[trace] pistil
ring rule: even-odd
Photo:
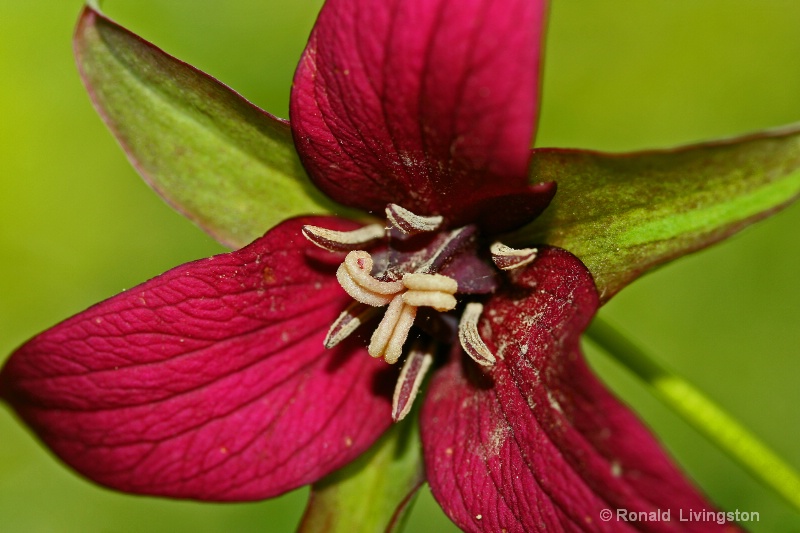
[[[374,278],[371,274],[374,263],[370,254],[365,251],[358,250],[349,252],[337,271],[337,279],[346,292],[354,299],[370,306],[379,307],[389,304],[404,287],[402,281],[381,281]]]
[[[454,295],[457,291],[457,283],[454,279],[438,274],[414,273],[406,273],[401,280],[391,281],[384,281],[374,278],[371,273],[374,263],[371,255],[365,251],[358,250],[349,252],[337,271],[337,278],[346,292],[357,301],[368,306],[377,307],[388,306],[383,318],[372,336],[368,351],[372,357],[382,357],[388,363],[393,364],[401,357],[403,347],[416,316],[417,308],[423,306],[431,307],[441,312],[450,311],[458,305]],[[325,345],[337,343],[353,331],[360,323],[361,310],[354,312],[352,306],[336,320],[328,335]]]
[[[402,283],[408,289],[402,296],[404,303],[417,307],[422,306],[431,307],[440,312],[444,312],[454,309],[457,303],[454,295],[458,289],[457,280],[438,274],[408,273],[403,276]]]
[[[372,335],[368,350],[369,355],[377,358],[382,357],[388,364],[395,364],[402,354],[402,348],[405,341],[416,317],[417,307],[405,303],[401,295],[397,295],[390,304],[379,325]]]

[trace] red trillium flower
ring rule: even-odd
[[[313,183],[331,199],[374,217],[367,223],[327,215],[289,219],[238,251],[183,265],[91,308],[30,340],[9,359],[1,374],[0,395],[59,457],[93,481],[125,492],[218,501],[265,499],[316,481],[354,460],[417,404],[427,482],[446,513],[461,528],[472,531],[706,531],[726,528],[714,522],[602,522],[601,510],[623,508],[632,512],[703,510],[711,507],[671,463],[645,428],[590,372],[580,352],[579,338],[600,304],[591,272],[569,252],[531,242],[517,249],[506,246],[502,237],[536,219],[554,197],[555,183],[529,184],[545,5],[542,0],[327,0],[297,69],[291,96],[291,130],[299,156]],[[82,28],[104,20],[96,11],[86,9]]]

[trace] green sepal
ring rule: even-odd
[[[655,151],[625,154],[611,154],[578,150],[534,149],[530,174],[532,182],[557,181],[558,191],[552,203],[541,217],[509,238],[508,244],[542,243],[564,248],[579,257],[591,271],[604,302],[647,270],[715,243],[786,206],[800,195],[800,129],[795,128],[720,142],[690,146],[668,151]]]
[[[298,530],[301,533],[352,533],[356,531],[366,533],[401,532],[418,489],[422,486],[424,479],[417,416],[410,416],[395,425],[364,454],[347,466],[331,474],[313,485],[308,505]]]
[[[90,5],[84,8],[75,33],[74,48],[79,70],[96,108],[144,179],[173,207],[196,223],[220,242],[231,247],[240,247],[250,242],[284,219],[301,214],[353,214],[328,199],[315,188],[304,171],[295,150],[288,122],[266,113],[218,81],[166,53],[110,20]]]

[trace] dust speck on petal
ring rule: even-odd
[[[555,410],[560,413],[563,413],[563,409],[559,403],[555,398],[550,391],[547,391],[547,397],[551,407]]]
[[[485,445],[485,452],[487,457],[494,457],[498,455],[510,433],[511,433],[511,428],[507,425],[503,424],[499,424],[494,429],[490,435],[488,441]]]
[[[274,283],[276,279],[274,273],[273,269],[268,266],[264,268],[263,273],[263,279],[265,283],[269,285],[270,284]]]

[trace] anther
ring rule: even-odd
[[[475,238],[476,230],[474,226],[466,226],[452,230],[427,261],[416,269],[416,272],[426,273],[439,271],[451,260],[458,250],[462,248]]]
[[[499,242],[496,242],[491,245],[490,250],[493,262],[502,270],[512,270],[526,265],[532,262],[536,257],[538,250],[534,248],[515,249],[507,246]]]
[[[345,339],[356,330],[359,326],[367,321],[377,313],[377,308],[358,302],[353,302],[346,310],[341,313],[331,326],[324,341],[324,345],[326,349],[330,349]]]
[[[364,251],[357,250],[349,252],[344,261],[339,267],[336,274],[338,282],[352,298],[362,303],[377,307],[389,304],[397,293],[404,289],[403,281],[380,281],[371,276],[373,264],[372,256]]]
[[[384,237],[385,233],[385,228],[379,224],[371,224],[355,230],[349,231],[337,231],[310,225],[303,226],[302,231],[303,236],[317,246],[326,250],[333,252],[345,252],[364,248],[375,241]]]
[[[426,217],[417,215],[395,204],[388,204],[385,210],[388,220],[393,227],[408,235],[414,235],[419,233],[435,231],[440,227],[443,221],[443,217],[439,216],[434,216]]]
[[[429,346],[423,349],[417,341],[409,351],[397,382],[393,397],[392,416],[395,421],[400,421],[409,413],[422,382],[433,361],[433,346]]]
[[[480,336],[477,327],[479,320],[483,310],[483,305],[477,302],[473,302],[466,305],[459,324],[459,339],[462,346],[466,353],[476,362],[484,366],[491,366],[495,364],[496,360],[495,356],[488,348]]]

